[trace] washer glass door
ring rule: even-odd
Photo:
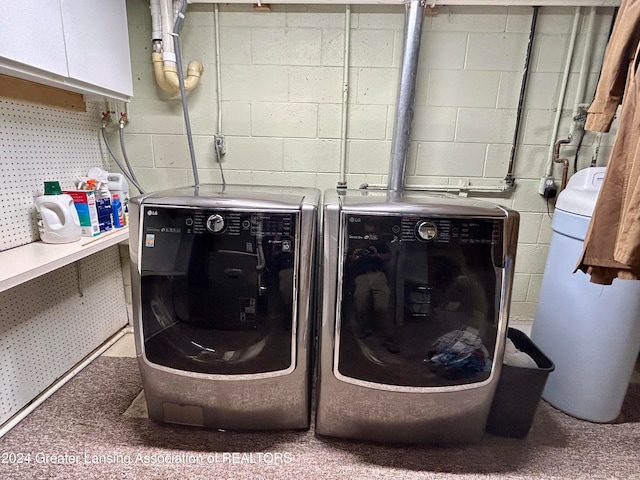
[[[502,221],[491,219],[424,217],[416,215],[375,215],[343,214],[341,301],[338,310],[336,373],[344,379],[354,379],[381,384],[414,387],[444,386],[480,382],[488,379],[491,373],[498,331],[502,264]]]
[[[181,370],[214,374],[263,374],[288,371],[295,363],[295,289],[297,212],[256,212],[152,207],[148,205],[145,209],[141,246],[141,272],[142,322],[145,356],[152,363]]]

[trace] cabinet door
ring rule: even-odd
[[[125,0],[60,0],[61,4],[69,74],[70,78],[129,96],[133,94],[128,31]]]
[[[68,76],[62,21],[60,10],[60,0],[30,0],[8,1],[2,0],[0,4],[0,57],[48,72],[63,76]]]

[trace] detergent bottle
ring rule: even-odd
[[[108,173],[108,181],[107,186],[113,197],[116,193],[117,194],[122,204],[124,210],[127,208],[129,200],[129,190],[128,185],[123,174],[119,173]]]
[[[44,195],[39,195],[34,199],[36,208],[38,213],[38,226],[41,240],[46,243],[70,243],[80,240],[82,232],[79,219],[72,197],[67,194],[63,194],[58,181],[46,181],[44,184]]]

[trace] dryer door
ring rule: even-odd
[[[287,372],[294,367],[295,349],[295,286],[297,213],[246,212],[179,208],[159,208],[146,206],[144,218],[141,251],[142,324],[145,356],[152,363],[181,370],[214,374],[268,374]]]
[[[487,381],[491,373],[498,331],[502,262],[502,219],[449,218],[397,215],[343,214],[341,297],[338,312],[335,371],[337,376],[347,381],[353,380],[410,387],[434,387]]]

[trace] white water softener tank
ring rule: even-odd
[[[601,285],[590,282],[590,276],[580,271],[573,273],[582,251],[584,240],[606,169],[601,167],[586,168],[572,176],[567,187],[558,197],[552,223],[553,232],[532,331],[532,341],[555,362],[555,371],[550,374],[542,396],[551,405],[575,417],[601,423],[614,421],[619,415],[640,347],[640,281],[615,279],[611,285]]]

